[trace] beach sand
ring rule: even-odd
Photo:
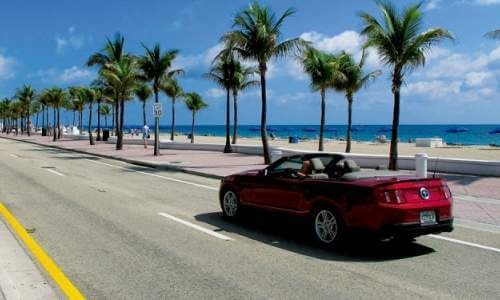
[[[463,158],[468,159],[489,160],[500,161],[500,148],[494,148],[487,146],[469,146],[459,147],[455,146],[451,147],[434,148],[416,147],[415,144],[405,143],[399,143],[398,150],[400,155],[408,155],[413,156],[417,153],[426,153],[431,157]],[[351,153],[368,154],[373,154],[388,155],[389,151],[389,144],[379,144],[367,142],[352,142]],[[318,140],[313,140],[301,141],[297,144],[291,144],[286,140],[274,140],[268,139],[271,146],[302,150],[307,150],[316,151],[318,147]],[[324,145],[324,152],[345,152],[346,141],[331,140],[327,139]],[[195,136],[195,143],[214,143],[221,144],[225,143],[225,137],[207,136]],[[240,137],[237,144],[248,145],[261,145],[260,138],[246,138]],[[187,143],[191,141],[184,135],[177,135],[174,141]],[[169,140],[170,135],[161,133],[160,140]],[[130,134],[125,136],[130,139]]]

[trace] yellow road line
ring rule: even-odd
[[[26,231],[22,225],[1,202],[0,204],[0,214],[22,241],[27,248],[38,261],[39,263],[59,287],[68,299],[85,299],[82,294],[72,283],[60,269],[57,265],[38,244]]]

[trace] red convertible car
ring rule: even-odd
[[[347,159],[341,155],[329,154],[305,154],[281,158],[264,169],[245,172],[225,177],[222,181],[220,189],[220,202],[223,214],[227,218],[235,220],[246,206],[308,218],[312,234],[321,245],[329,247],[335,245],[350,233],[357,232],[364,232],[376,237],[409,240],[420,235],[434,233],[449,232],[453,230],[452,195],[445,181],[439,178],[419,178],[405,173],[382,170],[361,170],[354,161]]]

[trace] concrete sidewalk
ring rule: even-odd
[[[4,222],[0,219],[0,300],[21,299],[59,299],[55,291],[43,276],[41,272],[13,235]]]

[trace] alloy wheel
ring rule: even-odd
[[[319,210],[316,215],[314,223],[316,235],[320,241],[327,244],[332,243],[335,239],[338,233],[338,225],[337,220],[333,212],[327,209]]]

